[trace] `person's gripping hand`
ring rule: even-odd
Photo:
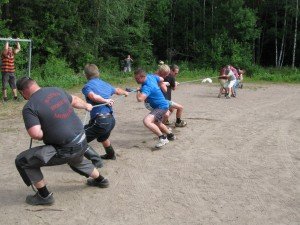
[[[87,103],[86,105],[86,109],[87,111],[91,111],[93,108],[93,106],[91,104]]]
[[[112,106],[114,104],[114,100],[112,99],[106,99],[106,103],[110,106]]]

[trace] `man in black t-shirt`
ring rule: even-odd
[[[81,175],[93,178],[88,180],[87,184],[91,186],[108,187],[109,183],[108,180],[101,176],[98,171],[89,160],[84,159],[83,155],[87,148],[87,143],[82,122],[75,113],[73,108],[91,110],[92,106],[79,98],[69,94],[58,88],[52,87],[42,88],[32,79],[28,77],[23,77],[18,80],[17,84],[17,88],[22,96],[28,101],[25,105],[22,112],[26,129],[30,137],[34,139],[43,141],[45,145],[40,146],[28,149],[17,156],[15,162],[17,168],[23,180],[27,186],[33,185],[37,190],[36,194],[27,196],[26,202],[31,205],[50,205],[54,203],[53,194],[48,191],[41,171],[41,167],[65,164],[68,164],[73,170]]]
[[[169,69],[169,66],[165,65],[161,65],[163,66],[160,66],[157,72],[158,75],[164,78],[164,82],[167,82],[167,92],[163,93],[165,97],[169,102],[169,109],[170,113],[168,117],[170,117],[171,113],[175,110],[176,110],[176,119],[175,126],[178,127],[184,127],[188,124],[183,120],[181,118],[183,111],[183,106],[173,101],[171,101],[171,94],[172,90],[175,90],[178,84],[178,82],[176,82],[175,78],[179,72],[179,67],[176,65],[172,65]],[[164,124],[166,125],[170,125],[168,118],[165,118],[165,120]],[[164,74],[169,74],[165,77]]]

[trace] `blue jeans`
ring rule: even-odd
[[[236,82],[233,87],[235,97],[237,94],[237,90],[239,86],[240,80],[237,79]]]

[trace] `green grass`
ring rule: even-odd
[[[60,88],[71,89],[74,87],[82,87],[86,82],[86,78],[81,74],[77,74],[71,69],[69,67],[65,61],[53,58],[44,65],[38,68],[32,69],[32,76],[42,87],[51,86],[62,87]],[[298,69],[284,68],[279,69],[277,68],[265,68],[257,66],[253,66],[252,68],[246,68],[246,73],[243,80],[248,83],[300,83],[300,72]],[[127,73],[114,69],[102,68],[100,76],[105,81],[110,83],[115,86],[122,87],[131,86],[129,87],[134,87],[138,86],[133,78],[133,72]],[[190,69],[186,66],[183,65],[180,69],[180,73],[177,77],[177,81],[180,82],[199,80],[210,77],[218,77],[219,71],[210,68],[204,69]],[[12,94],[10,88],[8,88],[8,95],[11,99]],[[153,67],[151,71],[151,67],[148,71],[153,72],[156,68]],[[2,99],[2,92],[0,95]]]
[[[298,69],[284,68],[279,69],[277,68],[270,68],[254,67],[249,70],[249,74],[247,75],[252,75],[246,80],[249,82],[263,82],[282,83],[300,83],[300,72]]]

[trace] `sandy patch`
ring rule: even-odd
[[[107,189],[92,188],[85,185],[85,178],[75,173],[66,165],[43,169],[49,188],[53,193],[57,203],[50,207],[33,207],[25,204],[25,196],[33,192],[24,185],[14,165],[15,155],[28,148],[30,139],[25,130],[20,111],[25,102],[0,104],[0,121],[1,125],[0,142],[1,161],[0,166],[1,175],[0,182],[0,212],[1,224],[139,224],[282,224],[299,224],[300,218],[299,182],[300,136],[300,85],[245,85],[244,89],[240,90],[236,99],[217,99],[218,86],[206,84],[183,84],[173,94],[173,100],[185,106],[184,118],[189,124],[184,128],[172,128],[178,138],[158,151],[151,151],[157,140],[142,124],[142,119],[147,112],[142,103],[138,103],[133,95],[116,102],[114,107],[117,123],[111,137],[112,143],[117,152],[118,160],[106,162],[101,172],[109,178],[111,186]],[[97,143],[93,141],[92,145],[102,154],[104,149]],[[85,112],[79,110],[80,119],[84,120]]]

